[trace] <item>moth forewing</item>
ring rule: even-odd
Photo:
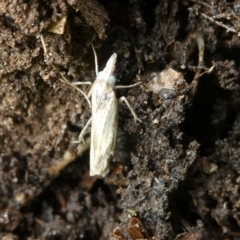
[[[117,55],[114,53],[107,62],[106,66],[103,71],[99,72],[92,88],[92,117],[91,138],[90,161],[90,176],[98,175],[105,176],[109,171],[109,164],[110,158],[113,154],[115,148],[117,132],[118,118],[118,102],[115,95],[114,88],[115,80],[113,80],[112,75],[114,71]]]
[[[92,113],[92,119],[91,138],[90,161],[90,176],[98,175],[105,176],[109,171],[109,163],[110,159],[114,152],[116,141],[118,121],[118,103],[114,93],[113,89],[109,88],[106,92],[106,96],[97,111]]]

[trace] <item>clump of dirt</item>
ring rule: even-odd
[[[0,100],[0,215],[1,239],[159,239],[237,239],[240,233],[239,198],[240,167],[239,136],[239,38],[239,2],[222,0],[217,2],[188,0],[160,1],[78,1],[14,2],[5,0],[0,5]],[[106,178],[89,177],[89,135],[83,144],[78,146],[73,143],[91,116],[91,111],[88,102],[79,89],[86,93],[90,90],[90,86],[84,85],[72,87],[75,82],[94,81],[95,75],[94,57],[91,44],[97,49],[99,71],[103,68],[113,51],[117,53],[118,57],[115,71],[119,85],[129,85],[141,80],[142,84],[127,90],[117,90],[117,97],[125,95],[142,123],[136,123],[125,105],[119,107],[119,128],[116,149],[110,165],[111,171]]]

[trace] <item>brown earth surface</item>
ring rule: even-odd
[[[1,0],[0,7],[0,239],[6,240],[17,239],[31,240],[40,239],[54,240],[107,239],[117,240],[162,239],[198,240],[203,239],[240,239],[240,94],[239,90],[240,52],[240,1],[179,0],[118,0],[114,1],[80,0],[19,1]],[[125,104],[119,106],[119,126],[116,150],[110,164],[111,172],[104,178],[89,176],[89,138],[79,146],[74,142],[92,114],[89,105],[78,89],[69,86],[69,82],[84,81],[94,81],[96,75],[91,42],[95,48],[98,56],[99,70],[103,69],[112,52],[116,52],[118,56],[115,73],[117,78],[117,85],[127,85],[142,81],[141,85],[129,89],[117,90],[117,97],[125,96],[143,123],[135,122]],[[91,86],[81,85],[80,89],[87,93]]]

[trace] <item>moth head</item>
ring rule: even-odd
[[[116,81],[116,77],[114,75],[110,75],[108,79],[108,84],[111,86],[115,86]]]
[[[109,72],[103,70],[103,71],[98,72],[97,77],[97,78],[99,81],[108,83],[110,86],[114,86],[116,82],[116,77],[113,75],[109,75]]]

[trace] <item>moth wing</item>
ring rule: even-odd
[[[97,101],[94,103],[92,101],[92,119],[91,138],[90,161],[90,176],[98,175],[105,176],[109,171],[109,164],[110,158],[114,151],[116,143],[117,130],[118,122],[118,115],[117,117],[118,109],[118,105],[115,93],[111,87],[107,87],[106,92],[101,100],[100,105]]]

